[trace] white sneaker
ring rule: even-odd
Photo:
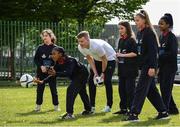
[[[111,112],[111,108],[109,106],[105,106],[105,108],[101,111],[106,112]]]
[[[41,105],[36,105],[35,109],[34,110],[35,112],[39,112],[41,109]]]
[[[93,115],[95,112],[95,107],[91,107],[91,111]]]
[[[54,111],[60,111],[60,109],[58,105],[54,105]]]

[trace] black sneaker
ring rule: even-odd
[[[120,114],[118,115],[122,114],[127,115],[128,113],[128,111],[126,110],[122,110],[112,113],[115,114]]]
[[[155,119],[157,120],[166,119],[170,118],[169,117],[169,116],[167,112],[160,112],[158,115],[158,117],[157,115]]]
[[[170,109],[168,113],[171,115],[175,115],[179,114],[179,112],[177,108],[173,109]]]
[[[73,114],[67,113],[63,114],[65,115],[60,116],[60,119],[74,119],[75,118]]]
[[[138,115],[136,114],[129,113],[128,118],[127,117],[126,121],[130,121],[134,122],[139,121]]]
[[[80,114],[84,115],[88,115],[93,114],[93,113],[94,112],[85,110]]]

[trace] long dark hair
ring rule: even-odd
[[[126,31],[128,38],[132,38],[131,37],[135,39],[135,35],[133,31],[129,22],[125,21],[121,21],[121,23],[120,21],[118,25],[121,25],[125,27],[126,29]]]
[[[161,20],[163,20],[167,23],[165,24],[169,24],[169,28],[171,28],[172,30],[173,26],[173,18],[171,14],[169,13],[165,13],[164,16],[161,17]]]

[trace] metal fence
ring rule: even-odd
[[[60,23],[48,22],[41,22],[19,21],[4,21],[0,20],[0,79],[14,79],[19,78],[22,74],[27,73],[32,74],[30,75],[35,75],[35,72],[36,68],[34,64],[33,59],[37,46],[42,43],[40,36],[41,31],[47,28],[48,28],[52,29],[55,34],[57,38],[57,45],[64,47],[68,54],[72,56],[76,57],[82,61],[82,62],[86,62],[83,58],[83,57],[79,52],[77,49],[77,45],[76,41],[77,41],[75,37],[79,31],[79,27],[77,23],[71,22],[67,22],[65,21]],[[87,30],[89,31],[92,38],[101,38],[107,41],[112,45],[115,45],[115,41],[118,35],[117,34],[117,29],[114,30],[115,27],[104,26],[99,24],[85,24],[83,30]]]

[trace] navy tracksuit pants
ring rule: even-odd
[[[58,105],[59,104],[58,100],[58,96],[56,82],[56,78],[54,77],[52,77],[48,79],[48,81],[52,97],[52,101],[53,105]],[[37,87],[37,91],[36,89],[37,94],[36,99],[36,104],[41,105],[43,102],[43,95],[45,87],[45,83],[41,84],[38,84]],[[41,79],[39,80],[42,80],[46,77],[48,76],[44,74],[42,74],[39,76],[37,77]]]
[[[113,101],[113,96],[112,81],[111,82],[112,78],[115,68],[115,64],[116,64],[115,60],[111,60],[113,61],[108,61],[107,66],[107,67],[104,73],[105,75],[104,83],[105,85],[106,90],[107,106],[108,106],[112,107]],[[96,91],[96,87],[93,81],[94,75],[94,73],[91,68],[90,73],[89,82],[89,86],[90,100],[91,106],[95,107],[95,103]],[[95,65],[99,76],[102,72],[102,62],[100,61],[95,61]]]
[[[155,79],[154,77],[150,77],[148,74],[148,69],[146,68],[142,68],[139,80],[137,85],[135,91],[133,102],[131,108],[130,113],[139,114],[140,114],[141,111],[146,97],[148,98],[151,103],[155,108],[158,112],[162,112],[166,111],[166,106],[165,106],[161,97],[159,93],[157,87],[156,89]]]
[[[162,98],[164,102],[164,104],[165,104],[168,111],[170,110],[174,110],[178,108],[177,107],[175,103],[172,95],[172,91],[173,87],[174,79],[176,72],[174,72],[170,70],[164,69],[165,70],[160,70],[160,87]]]
[[[118,89],[120,98],[120,103],[119,105],[121,110],[126,110],[131,108],[132,102],[134,97],[135,83],[135,79],[137,78],[129,77],[119,77],[119,85]]]
[[[73,114],[74,111],[73,108],[75,100],[76,96],[77,98],[78,92],[84,105],[84,109],[87,111],[91,111],[91,107],[88,95],[86,89],[86,85],[88,78],[89,73],[88,73],[87,69],[84,69],[83,73],[79,75],[78,75],[72,79],[70,84],[67,89],[66,100],[66,112],[69,113]]]

